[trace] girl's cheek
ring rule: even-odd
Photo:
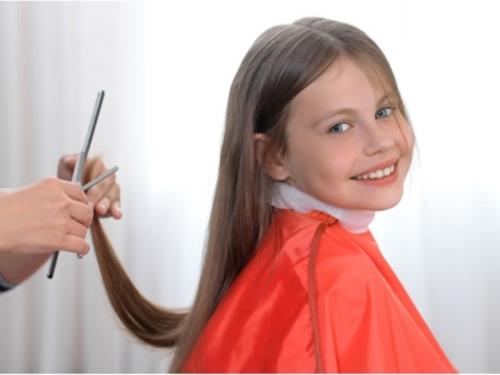
[[[405,153],[411,155],[415,141],[415,137],[412,129],[406,121],[402,121],[404,122],[396,124],[395,129],[395,136],[400,147]]]
[[[413,130],[409,127],[408,127],[405,133],[405,136],[407,151],[410,156],[412,155],[415,142],[415,136]]]

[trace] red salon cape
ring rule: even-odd
[[[381,254],[371,233],[353,234],[342,228],[335,218],[318,211],[300,213],[289,210],[277,210],[273,223],[258,249],[255,256],[242,271],[216,309],[183,366],[184,372],[409,372],[456,372],[392,270]]]

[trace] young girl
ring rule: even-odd
[[[259,37],[245,57],[234,79],[230,92],[218,180],[209,226],[209,233],[202,274],[194,304],[189,312],[177,312],[158,307],[145,300],[132,285],[116,257],[98,221],[94,220],[93,235],[101,271],[111,302],[122,321],[137,337],[152,345],[177,348],[170,370],[179,372],[456,372],[397,278],[381,254],[368,228],[375,211],[394,207],[401,198],[404,180],[410,165],[414,138],[394,76],[382,52],[370,38],[353,26],[320,18],[305,18],[291,24],[273,27]]]

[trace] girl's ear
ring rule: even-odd
[[[265,172],[274,180],[281,181],[288,179],[290,175],[288,170],[284,159],[281,155],[268,153],[265,156],[265,152],[267,148],[269,143],[269,139],[265,134],[259,133],[254,133],[254,148],[257,160],[259,164],[263,167]]]

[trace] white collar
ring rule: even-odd
[[[373,211],[350,209],[342,208],[327,204],[309,195],[290,184],[282,182],[275,182],[273,188],[271,203],[272,206],[283,209],[291,209],[298,212],[308,212],[314,210],[322,211],[338,219],[341,225],[350,232],[355,233],[362,233],[368,231],[368,226],[374,218],[375,212]]]

